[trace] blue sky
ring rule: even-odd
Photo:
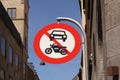
[[[46,63],[46,65],[44,66],[40,66],[40,64],[41,60],[37,57],[33,49],[33,41],[35,36],[38,31],[46,25],[57,22],[56,19],[58,17],[69,17],[74,19],[81,23],[81,19],[79,5],[78,0],[30,0],[29,3],[30,3],[29,16],[29,41],[28,46],[29,62],[33,62],[34,65],[40,79],[41,80],[72,80],[72,79],[78,72],[80,67],[80,63],[81,55],[80,53],[72,60],[66,63],[62,64],[52,64]],[[73,26],[78,30],[76,26],[75,25],[68,22],[64,22]]]

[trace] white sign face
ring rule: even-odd
[[[43,53],[47,56],[51,58],[62,58],[68,55],[68,52],[72,53],[71,52],[73,51],[75,44],[75,40],[72,34],[68,31],[64,29],[59,28],[56,28],[52,29],[48,31],[47,32],[47,33],[42,36],[39,43],[41,43],[39,45]]]

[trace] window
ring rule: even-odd
[[[5,57],[6,53],[6,40],[3,36],[2,38],[1,41],[1,46],[2,56]]]
[[[88,0],[88,7],[87,18],[90,19],[90,10],[91,12],[90,8],[91,10],[91,4],[90,6],[91,2],[90,1],[92,0]]]
[[[23,63],[23,73],[25,76],[25,63]]]
[[[24,44],[27,51],[27,38],[25,36],[25,44]]]
[[[16,18],[16,8],[8,8],[7,11],[10,17],[12,18]]]
[[[19,62],[19,57],[20,56],[16,55],[16,60],[15,61],[16,67],[18,70]]]
[[[98,10],[97,14],[98,18],[97,22],[98,20],[98,36],[99,44],[102,44],[103,40],[102,27],[102,18],[101,5],[101,1],[99,0],[97,2],[97,9],[98,7],[97,11]]]
[[[89,80],[92,80],[92,60],[90,58],[89,63]]]
[[[83,0],[83,9],[85,9],[85,4],[86,0]]]
[[[91,33],[92,35],[92,31],[93,19],[94,11],[93,13],[94,9],[93,11],[94,7],[93,9],[94,4],[94,0],[91,0],[91,12],[90,19],[91,17],[90,22],[90,39],[92,37]]]
[[[25,22],[27,26],[28,24],[28,17],[26,12],[25,14]]]
[[[5,80],[5,73],[1,68],[0,71],[0,80]]]
[[[9,50],[9,61],[11,65],[13,62],[13,49],[10,45]]]
[[[95,39],[95,35],[93,33],[93,55],[94,65],[96,68],[96,46]]]
[[[24,61],[23,66],[23,78],[26,79],[26,63]]]

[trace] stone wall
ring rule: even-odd
[[[118,66],[119,68],[119,77],[120,75],[120,36],[119,38],[120,32],[120,0],[105,0],[105,24],[106,36],[106,40],[107,54],[106,59],[107,57],[107,67],[112,66]],[[108,76],[108,80],[112,80],[112,76]]]

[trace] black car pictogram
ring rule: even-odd
[[[50,35],[50,40],[52,41],[54,39],[62,39],[64,42],[67,38],[67,36],[65,31],[61,30],[53,30]]]
[[[50,45],[50,48],[46,48],[45,51],[46,54],[51,54],[52,53],[52,49],[55,53],[61,53],[62,55],[66,55],[68,51],[67,51],[65,46],[58,46],[58,45],[54,43],[55,44]]]

